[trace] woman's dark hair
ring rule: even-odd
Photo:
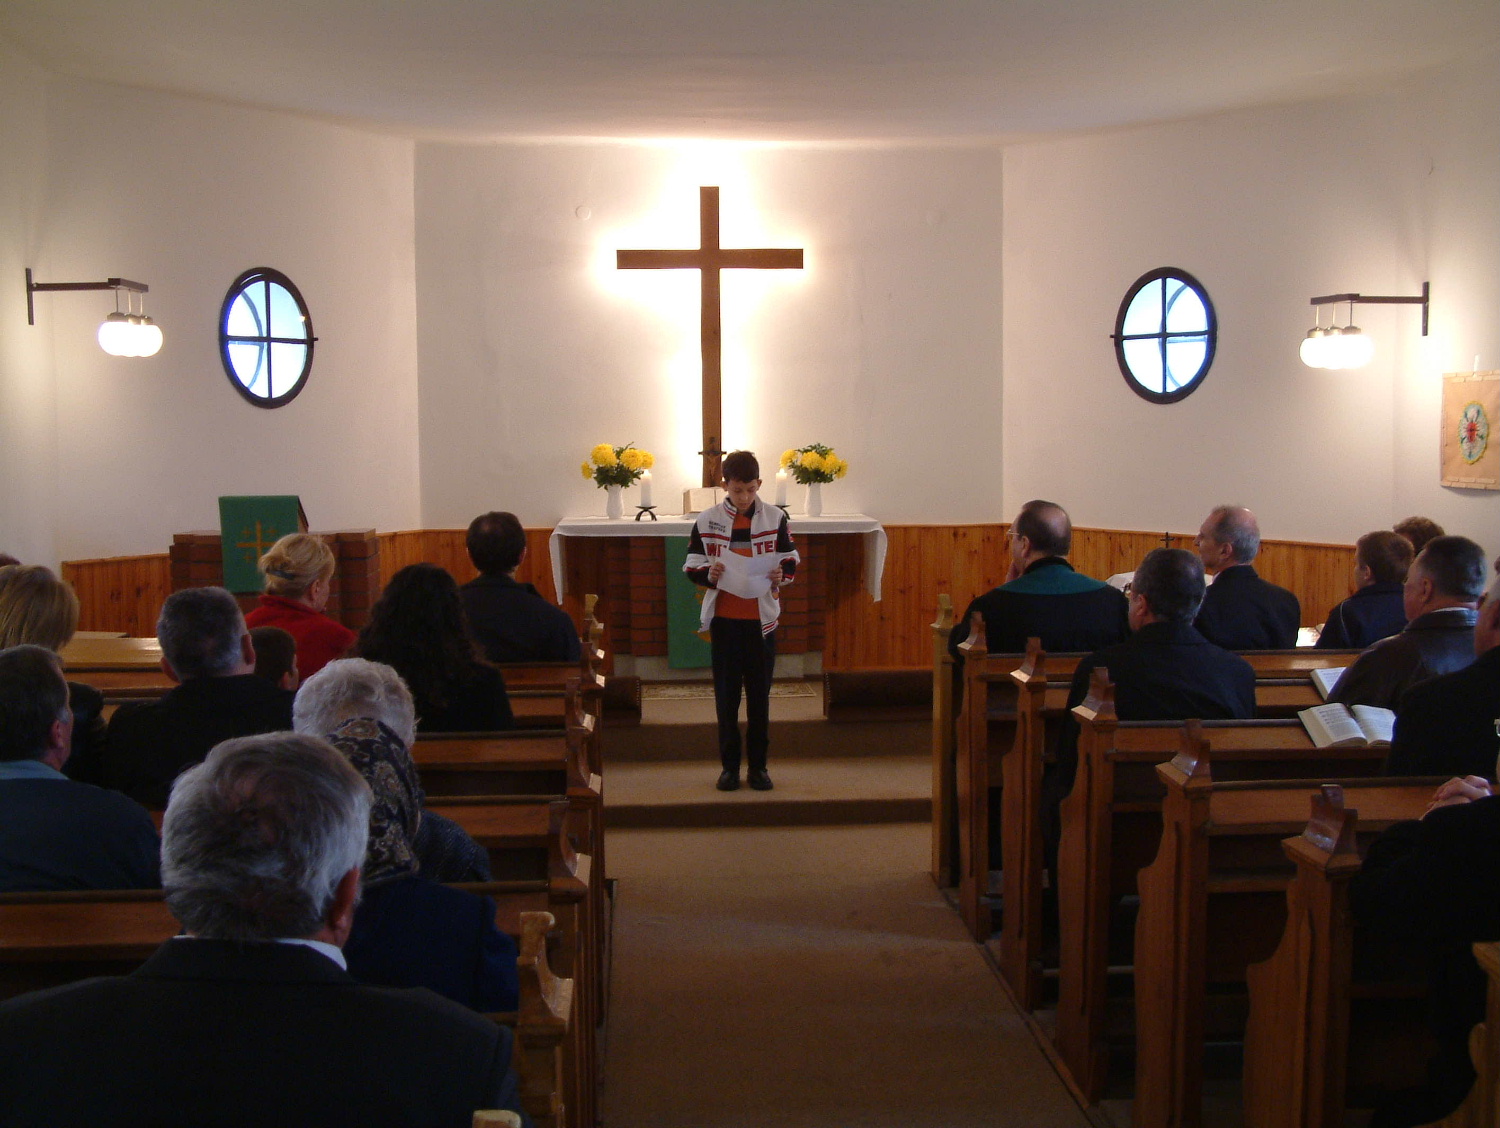
[[[433,564],[421,563],[404,567],[395,574],[372,609],[370,619],[359,635],[353,652],[358,656],[392,666],[408,684],[419,710],[447,708],[457,690],[471,682],[484,663],[479,649],[469,631],[455,580],[446,570]]]

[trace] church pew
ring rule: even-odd
[[[493,875],[497,880],[544,879],[548,882],[548,908],[559,921],[559,938],[554,955],[560,973],[575,980],[581,1031],[577,1041],[575,1089],[587,1103],[579,1109],[582,1124],[592,1124],[595,1109],[592,1087],[598,1076],[597,1040],[595,1034],[603,1016],[602,950],[603,926],[593,908],[602,901],[595,883],[602,881],[589,855],[576,852],[566,832],[568,804],[566,799],[541,800],[525,797],[488,796],[450,799],[429,805],[429,809],[459,824],[477,842],[489,852]]]
[[[0,894],[0,1000],[96,976],[128,974],[180,930],[159,890]],[[555,923],[550,913],[525,907],[536,902],[534,882],[462,885],[497,902],[497,927],[517,938],[519,1001],[517,1012],[492,1016],[515,1029],[514,1061],[520,1083],[522,1103],[538,1128],[565,1128],[567,1121],[564,1059],[571,1031],[576,1027],[573,981],[551,971],[545,942]]]
[[[1001,917],[998,965],[1019,1006],[1034,1011],[1043,998],[1041,956],[1045,943],[1042,906],[1044,879],[1040,819],[1042,768],[1057,739],[1076,662],[1064,659],[1062,676],[1052,672],[1050,658],[1033,638],[1021,666],[1010,675],[1017,688],[1015,734],[1011,748],[998,750],[998,770],[991,773],[1000,780],[1002,809],[999,865],[1006,911]],[[1296,712],[1322,702],[1309,678],[1283,678],[1271,655],[1290,656],[1285,652],[1260,652],[1262,669],[1268,676],[1256,682],[1257,716],[1264,719],[1295,718]],[[981,907],[975,906],[981,932],[988,924]]]
[[[954,617],[951,596],[939,593],[937,618],[931,625],[933,662],[932,667],[932,855],[931,870],[934,880],[941,890],[956,884],[955,743],[955,703],[953,662],[947,644]]]
[[[1439,779],[1368,778],[1318,784],[1303,780],[1216,782],[1211,771],[1211,743],[1198,723],[1191,722],[1181,731],[1182,746],[1174,760],[1155,769],[1167,791],[1162,808],[1163,829],[1156,858],[1139,873],[1140,907],[1136,922],[1134,974],[1136,1071],[1134,1125],[1195,1126],[1201,1119],[1205,1040],[1240,1042],[1244,1035],[1244,985],[1247,966],[1272,954],[1285,924],[1286,890],[1294,873],[1281,847],[1283,839],[1305,824],[1310,800],[1315,814],[1356,804],[1362,813],[1359,830],[1367,837],[1424,812]]]
[[[1388,1088],[1416,1082],[1415,1070],[1431,1051],[1421,1008],[1423,953],[1355,928],[1348,902],[1349,882],[1362,866],[1356,833],[1366,830],[1363,802],[1359,810],[1331,804],[1316,806],[1302,833],[1281,843],[1295,870],[1285,895],[1286,926],[1272,956],[1248,969],[1249,1013],[1245,1034],[1244,1093],[1246,1124],[1254,1128],[1343,1128],[1352,1098],[1366,1104],[1370,1088]],[[1500,975],[1493,944],[1473,947],[1491,982],[1486,1019],[1471,1040],[1482,1080],[1463,1107],[1439,1124],[1462,1128],[1495,1125],[1495,1080],[1500,1071],[1500,999],[1495,982]]]
[[[1077,776],[1071,793],[1061,806],[1062,829],[1057,874],[1060,945],[1057,1048],[1080,1091],[1092,1102],[1101,1096],[1111,1059],[1107,1035],[1112,1011],[1108,991],[1110,966],[1130,963],[1131,932],[1111,924],[1118,903],[1136,893],[1137,874],[1154,857],[1160,838],[1163,788],[1154,768],[1176,755],[1184,722],[1119,722],[1105,670],[1096,671],[1089,698],[1073,711],[1080,724]],[[1225,779],[1319,779],[1376,775],[1383,762],[1383,750],[1340,748],[1316,750],[1300,722],[1276,720],[1203,721],[1203,729],[1213,743],[1220,774]]]

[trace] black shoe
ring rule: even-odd
[[[731,791],[738,790],[740,786],[738,772],[725,769],[721,773],[716,784],[717,789],[723,791]]]
[[[766,769],[751,769],[748,773],[747,781],[752,790],[767,791],[773,789],[773,783]]]

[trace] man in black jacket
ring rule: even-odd
[[[518,519],[509,512],[489,512],[474,519],[467,532],[466,545],[471,561],[481,574],[459,589],[470,627],[489,661],[499,663],[554,661],[579,661],[582,652],[578,631],[565,611],[544,599],[531,584],[516,581],[514,575],[527,553],[525,533]]]
[[[1446,775],[1494,778],[1500,744],[1500,593],[1500,583],[1496,583],[1478,613],[1473,636],[1474,662],[1463,669],[1413,686],[1402,698],[1386,768],[1391,775]],[[1500,574],[1500,557],[1494,567]]]
[[[1216,577],[1207,590],[1194,627],[1210,642],[1225,649],[1236,651],[1291,648],[1296,645],[1301,618],[1299,601],[1292,592],[1261,579],[1251,564],[1259,552],[1261,539],[1256,516],[1248,509],[1236,506],[1219,506],[1204,521],[1194,542],[1205,570]]]
[[[165,672],[180,684],[157,702],[123,704],[111,719],[104,758],[105,783],[153,809],[164,808],[173,779],[185,768],[197,763],[219,742],[234,737],[291,729],[293,693],[254,675],[255,653],[244,618],[233,596],[222,588],[210,587],[176,591],[164,602],[157,625]]]
[[[468,1128],[474,1109],[519,1108],[508,1029],[426,990],[362,987],[344,969],[341,949],[351,928],[369,829],[371,794],[349,761],[321,740],[287,732],[227,741],[178,779],[164,820],[162,865],[168,905],[185,930],[128,977],[92,979],[0,1003],[0,1122],[11,1128],[108,1124],[125,1128],[166,1123],[232,1125],[297,1124]]]

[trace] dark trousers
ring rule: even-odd
[[[738,717],[743,685],[748,723],[744,743],[750,770],[765,770],[769,737],[769,696],[775,657],[775,633],[764,635],[759,621],[714,617],[709,624],[721,763],[724,769],[738,773],[741,757],[741,740]]]

